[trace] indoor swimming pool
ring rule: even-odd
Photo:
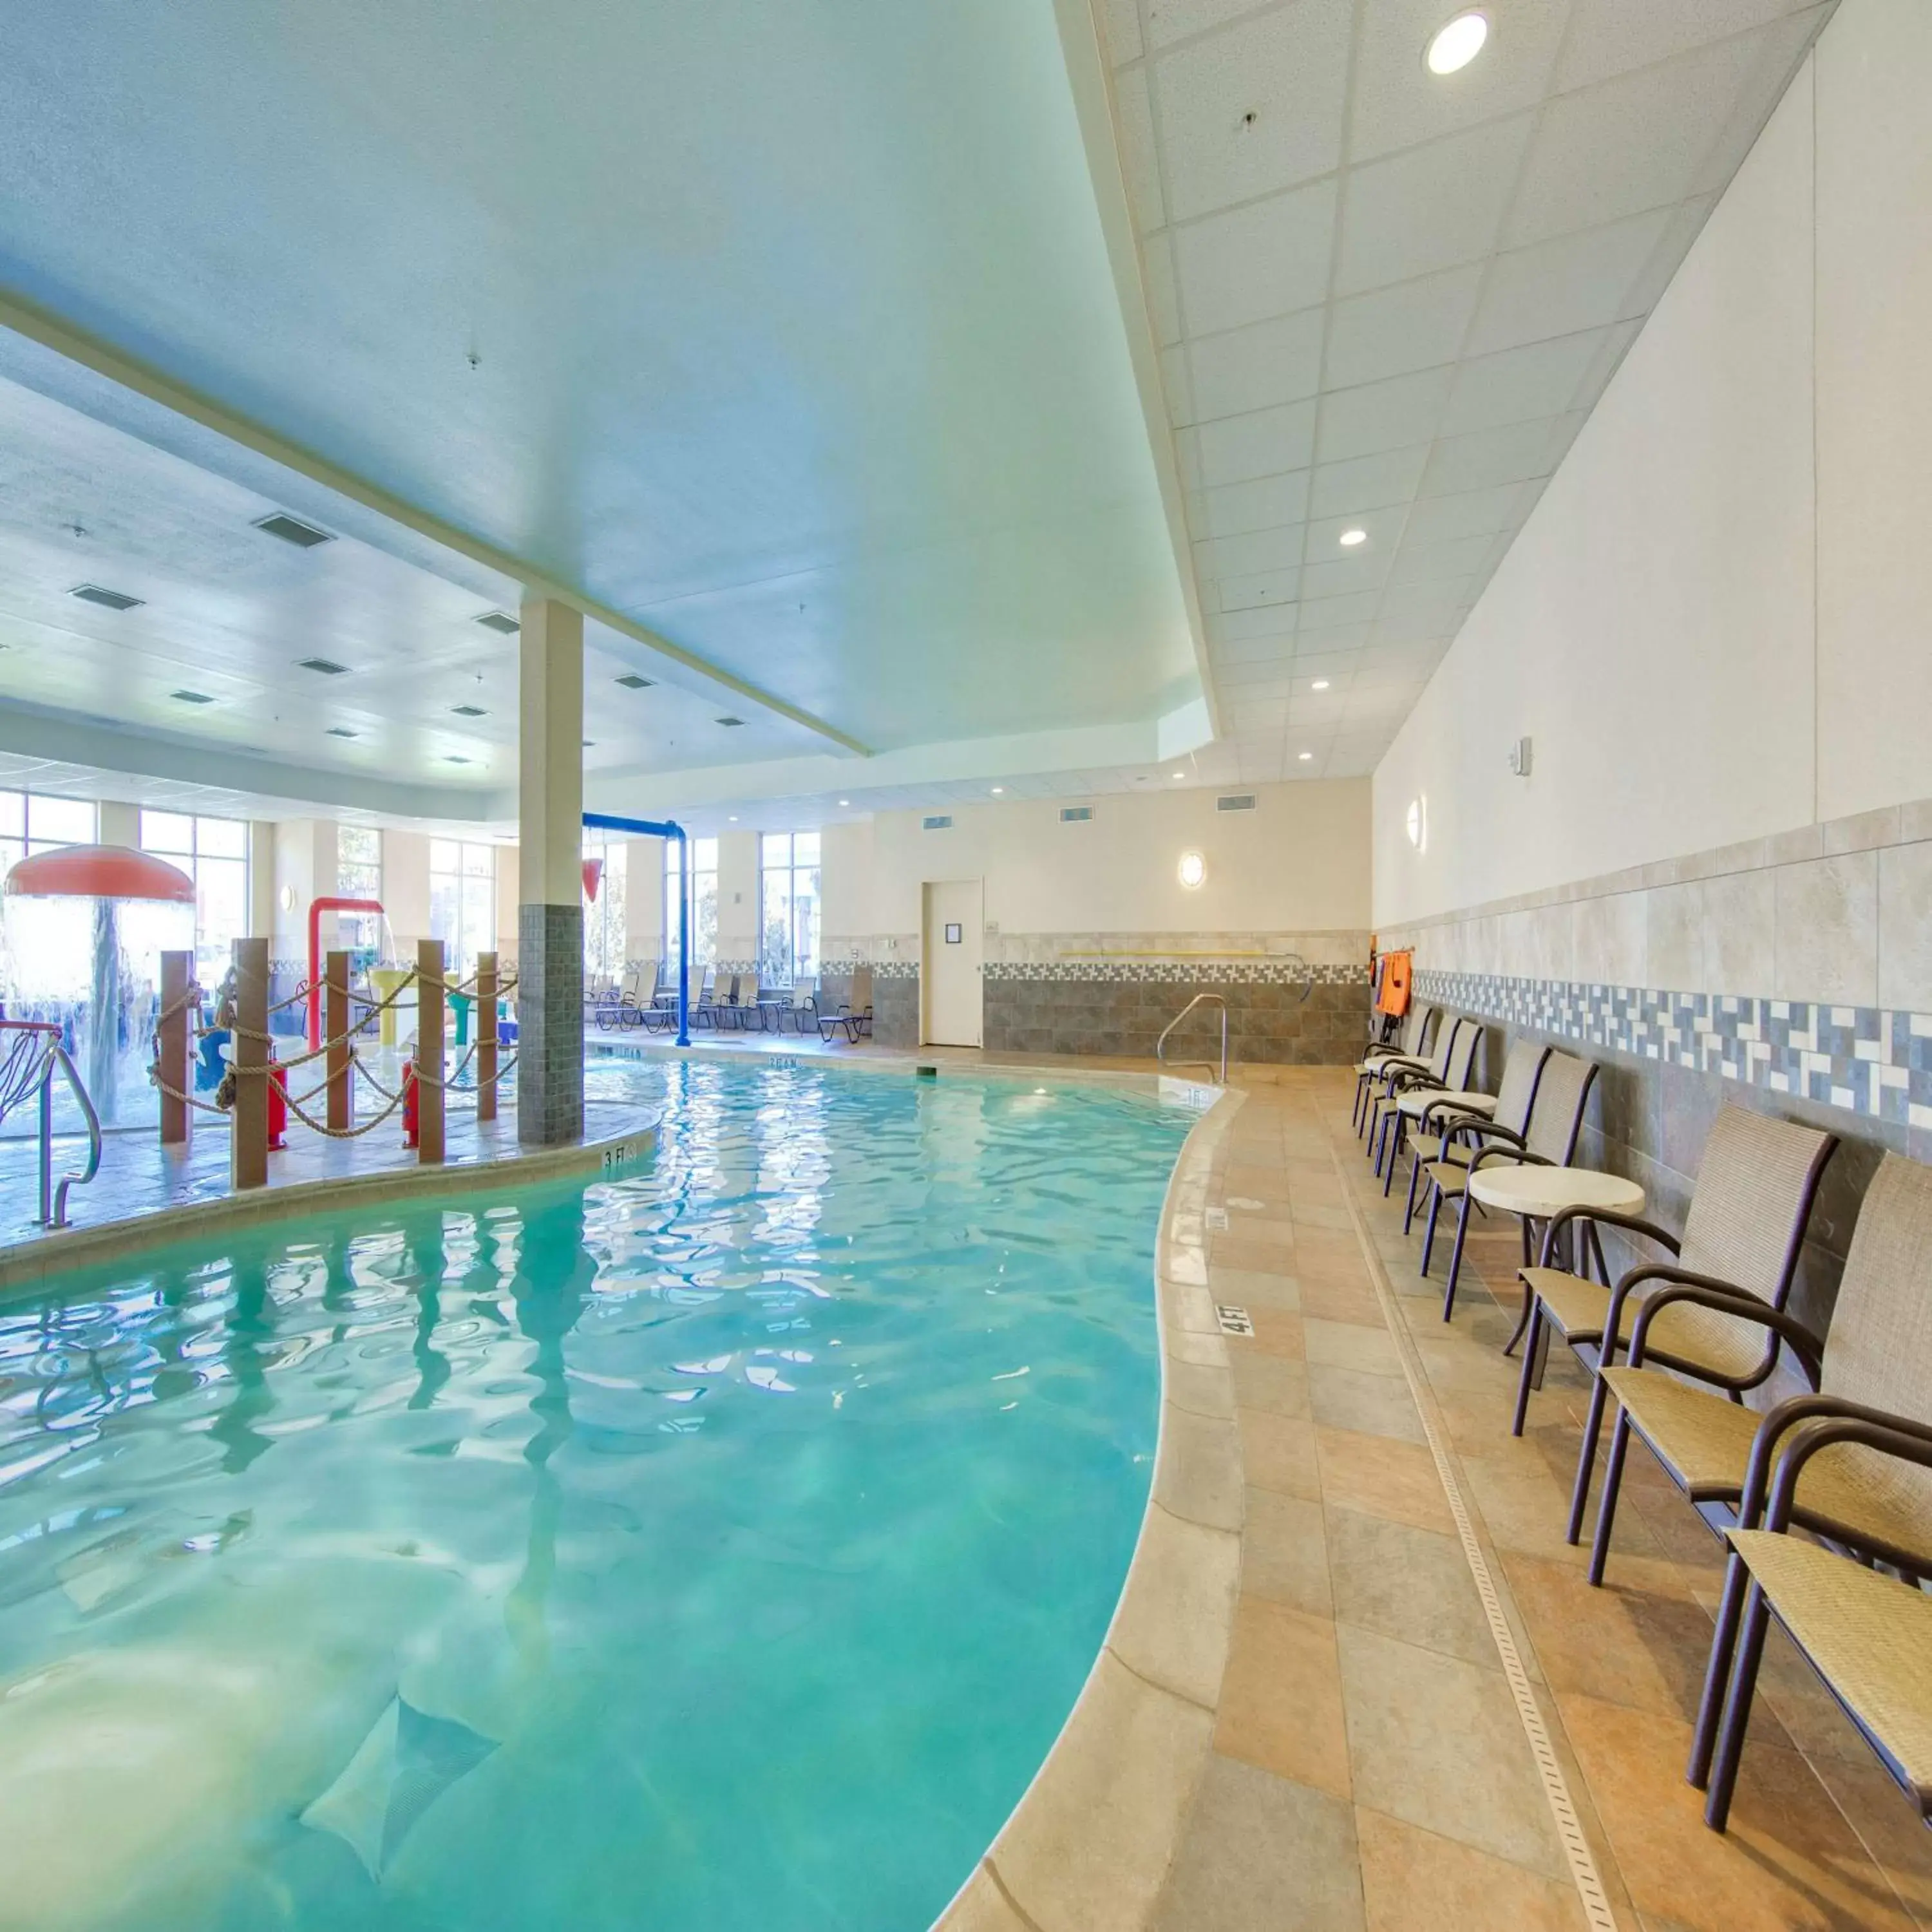
[[[1145,1504],[1158,1419],[1153,1256],[1164,1190],[1193,1114],[1138,1090],[663,1060],[592,1066],[592,1090],[664,1106],[656,1160],[616,1178],[466,1196],[462,1205],[352,1210],[118,1263],[0,1310],[0,1927],[114,1932],[255,1932],[257,1928],[924,1930],[1022,1794],[1080,1690],[1117,1600]]]

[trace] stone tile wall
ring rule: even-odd
[[[518,1042],[517,1063],[518,1138],[525,1145],[552,1145],[580,1138],[584,1126],[584,920],[582,906],[524,904],[519,907]]]

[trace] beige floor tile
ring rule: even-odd
[[[1863,1760],[1813,1759],[1813,1766],[1866,1848],[1920,1927],[1932,1927],[1932,1831],[1928,1830],[1917,1810],[1867,1749]]]
[[[1141,1680],[1110,1654],[1106,1652],[1033,1790],[990,1855],[1006,1892],[1035,1924],[1063,1932],[1115,1932],[1141,1922],[1146,1900],[1155,1896],[1176,1846],[1208,1756],[1214,1720],[1207,1711]]]
[[[1304,1318],[1304,1346],[1309,1362],[1392,1376],[1401,1376],[1402,1367],[1395,1342],[1384,1328],[1375,1328],[1352,1322],[1334,1322],[1316,1317]]]
[[[1421,1444],[1427,1439],[1406,1381],[1399,1377],[1310,1363],[1307,1370],[1311,1411],[1318,1426],[1366,1434],[1385,1436]]]
[[[1583,1538],[1578,1546],[1569,1546],[1563,1538],[1569,1508],[1569,1484],[1559,1484],[1528,1446],[1513,1442],[1495,1455],[1462,1454],[1460,1459],[1468,1492],[1480,1510],[1491,1538],[1499,1549],[1515,1550],[1580,1566],[1587,1565],[1594,1505],[1586,1520]],[[1658,1558],[1663,1554],[1636,1512],[1619,1510],[1615,1522],[1610,1574],[1615,1576],[1618,1556]]]
[[[1334,1614],[1324,1513],[1318,1502],[1252,1487],[1246,1492],[1241,1575],[1243,1593],[1324,1618]]]
[[[1384,1330],[1385,1324],[1380,1303],[1364,1277],[1357,1284],[1340,1284],[1330,1280],[1311,1279],[1305,1275],[1299,1277],[1301,1310],[1304,1316],[1340,1323],[1353,1323]]]
[[[1307,1371],[1304,1364],[1246,1350],[1231,1352],[1230,1367],[1239,1406],[1290,1416],[1306,1417],[1310,1413]]]
[[[1502,1676],[1434,1652],[1341,1624],[1336,1625],[1355,1796],[1364,1805],[1561,1880],[1569,1872],[1516,1706]]]
[[[1631,1898],[1641,1913],[1697,1932],[1820,1932],[1853,1926],[1907,1932],[1911,1920],[1804,1760],[1756,1736],[1746,1747],[1729,1832],[1711,1832],[1702,1821],[1702,1795],[1682,1781],[1690,1727],[1676,1720],[1585,1697],[1558,1696],[1562,1718]]]
[[[1230,1368],[1205,1366],[1171,1360],[1166,1366],[1164,1390],[1166,1400],[1172,1406],[1196,1414],[1232,1420],[1235,1405]]]
[[[1574,1887],[1374,1810],[1358,1806],[1355,1814],[1369,1932],[1585,1932],[1587,1923]]]
[[[1108,1643],[1116,1654],[1141,1677],[1204,1706],[1212,1706],[1220,1691],[1228,1659],[1229,1633],[1241,1560],[1240,1539],[1234,1533],[1184,1521],[1156,1506],[1148,1514]]]
[[[1364,1920],[1352,1810],[1345,1802],[1216,1754],[1211,1757],[1186,1833],[1151,1924],[1157,1932],[1363,1932]],[[1130,1922],[1123,1921],[1108,1932],[1126,1932]]]
[[[1232,1234],[1214,1235],[1210,1240],[1209,1258],[1211,1265],[1240,1270],[1296,1273],[1299,1250],[1292,1241],[1277,1243],[1262,1240],[1240,1238]]]
[[[1241,1408],[1238,1412],[1238,1430],[1247,1483],[1252,1486],[1318,1501],[1322,1493],[1313,1425],[1310,1420]]]
[[[1221,1754],[1346,1800],[1350,1796],[1349,1757],[1334,1626],[1328,1621],[1244,1595],[1237,1606],[1232,1640],[1215,1731],[1214,1748]]]
[[[1208,1286],[1214,1301],[1246,1306],[1249,1310],[1270,1309],[1291,1314],[1300,1312],[1299,1282],[1292,1274],[1222,1268],[1210,1265]]]
[[[1241,1523],[1243,1468],[1238,1432],[1234,1420],[1202,1417],[1167,1405],[1162,1412],[1161,1444],[1154,1486],[1154,1499],[1174,1516],[1209,1527],[1238,1532]]]
[[[1032,1932],[1000,1888],[992,1870],[982,1862],[934,1928],[934,1932]]]
[[[1331,1506],[1356,1509],[1429,1529],[1451,1533],[1455,1527],[1432,1457],[1426,1448],[1395,1438],[1317,1426],[1316,1435],[1324,1500]]]
[[[1256,1352],[1293,1360],[1302,1360],[1305,1352],[1304,1320],[1300,1315],[1260,1306],[1249,1310],[1255,1334],[1244,1344]]]
[[[1501,1669],[1495,1642],[1459,1539],[1348,1509],[1335,1509],[1326,1514],[1328,1564],[1336,1618],[1372,1632],[1454,1656],[1489,1671]]]

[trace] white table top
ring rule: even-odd
[[[1468,1192],[1480,1204],[1506,1212],[1545,1219],[1570,1208],[1589,1208],[1624,1214],[1640,1213],[1646,1198],[1641,1186],[1624,1178],[1594,1170],[1498,1162],[1479,1168],[1468,1179]]]
[[[1440,1088],[1415,1088],[1403,1092],[1398,1098],[1399,1112],[1414,1119],[1439,1102],[1449,1102],[1456,1111],[1488,1116],[1492,1114],[1499,1096],[1478,1091],[1462,1091]]]

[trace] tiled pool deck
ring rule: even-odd
[[[1337,1070],[1268,1070],[1246,1076],[1196,1128],[1171,1188],[1160,1248],[1165,1405],[1153,1500],[1127,1590],[1087,1690],[1034,1786],[943,1922],[946,1932],[1773,1932],[1773,1928],[1932,1928],[1932,1840],[1834,1703],[1775,1634],[1728,1837],[1709,1833],[1681,1772],[1720,1576],[1718,1544],[1644,1454],[1631,1457],[1608,1587],[1592,1591],[1562,1532],[1586,1384],[1560,1349],[1521,1440],[1508,1432],[1516,1370],[1499,1354],[1516,1306],[1514,1227],[1472,1235],[1455,1321],[1440,1320],[1440,1282],[1416,1276],[1417,1246],[1370,1176],[1348,1122],[1350,1076]],[[225,1191],[226,1136],[217,1132],[170,1162],[146,1136],[120,1142],[92,1194],[151,1214]],[[279,1160],[278,1189],[398,1176],[406,1158],[386,1142],[356,1156],[315,1145]],[[1592,1918],[1504,1661],[1514,1649],[1602,1901]],[[453,1118],[448,1186],[515,1146],[514,1114],[485,1135]],[[0,1209],[10,1230],[32,1214],[32,1149],[0,1157]],[[1215,1305],[1245,1308],[1253,1336],[1224,1335]],[[610,1108],[592,1132],[636,1132],[637,1110]],[[800,1042],[752,1036],[752,1051],[799,1052]],[[52,1262],[67,1238],[10,1251]],[[920,1059],[986,1065],[987,1056],[940,1052]],[[861,1047],[850,1058],[904,1063],[908,1057]]]

